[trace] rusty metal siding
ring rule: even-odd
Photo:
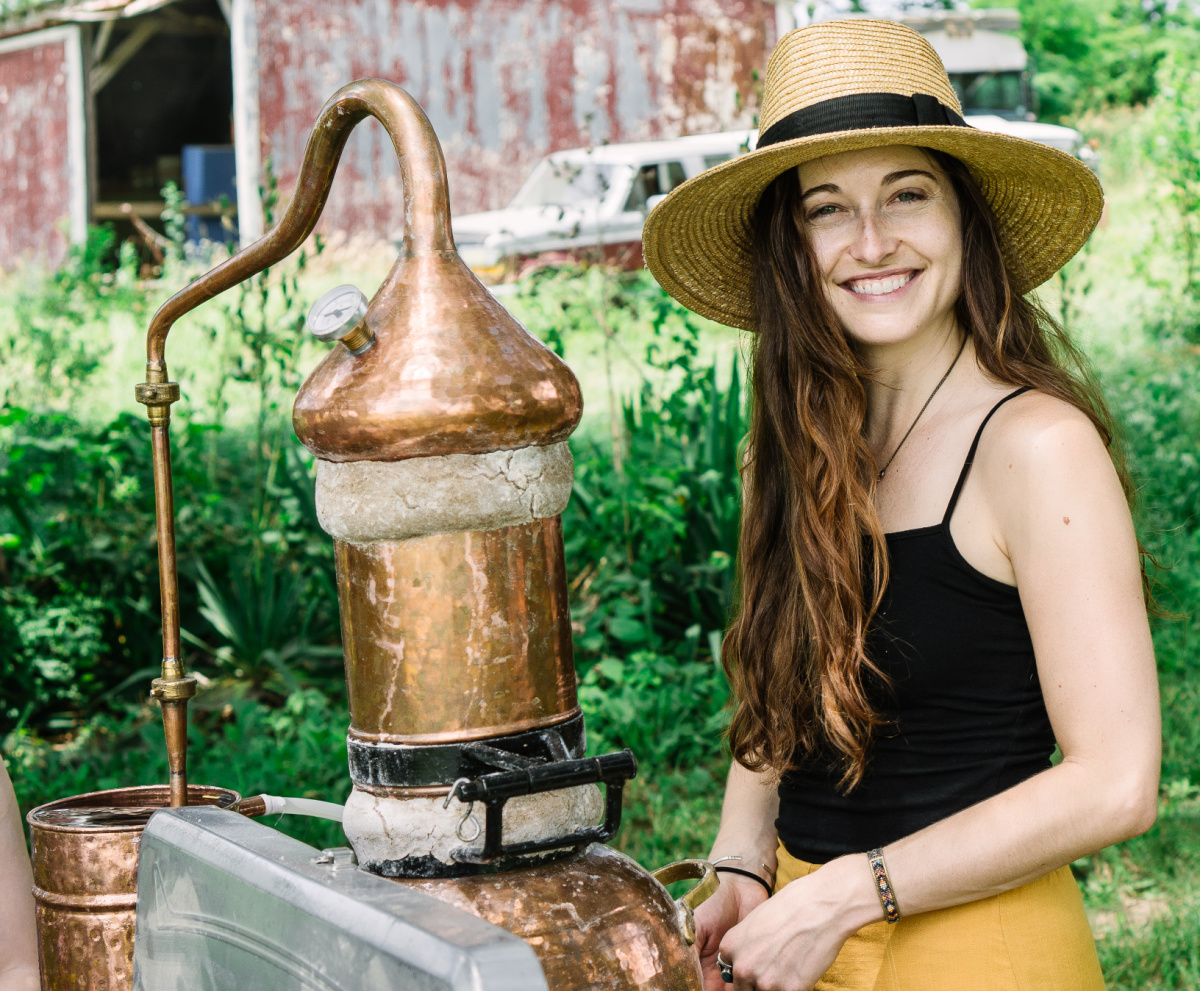
[[[406,86],[426,110],[445,147],[454,212],[462,213],[506,204],[535,163],[549,151],[606,141],[630,141],[749,126],[758,100],[753,72],[764,64],[774,32],[773,9],[761,0],[352,0],[337,4],[308,0],[255,0],[258,108],[263,136],[263,157],[269,158],[285,193],[293,187],[306,136],[323,101],[345,81],[378,75]],[[326,212],[324,229],[387,235],[399,225],[401,196],[394,153],[381,127],[365,121],[350,139]]]
[[[85,209],[82,167],[81,101],[78,28],[63,27],[0,41],[0,266],[9,267],[25,258],[55,265],[62,259],[70,237],[80,237],[81,209]]]

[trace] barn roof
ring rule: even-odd
[[[0,0],[0,37],[22,34],[59,24],[113,21],[151,12],[168,5],[175,0],[74,0]]]

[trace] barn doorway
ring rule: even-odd
[[[113,222],[121,239],[136,237],[151,262],[162,250],[163,186],[172,181],[186,196],[189,239],[232,240],[235,224],[232,115],[234,107],[229,25],[217,0],[175,0],[147,14],[99,23],[91,30],[89,83],[92,100],[92,211],[94,222]]]

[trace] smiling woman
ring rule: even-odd
[[[966,127],[942,65],[920,36],[895,24],[859,20],[818,25],[784,36],[768,66],[758,150],[683,185],[648,218],[646,262],[669,292],[698,311],[754,331],[751,430],[746,444],[737,612],[724,642],[724,662],[737,698],[730,734],[734,758],[712,859],[741,861],[695,915],[708,986],[773,991],[1012,991],[1031,987],[1097,991],[1104,986],[1070,861],[1147,829],[1155,817],[1159,750],[1155,671],[1124,473],[1111,457],[1106,404],[1079,372],[1078,357],[1053,321],[1025,295],[1079,249],[1098,219],[1100,199],[1094,177],[1068,156]]]

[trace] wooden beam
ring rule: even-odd
[[[129,35],[117,46],[109,57],[92,68],[89,81],[92,95],[101,91],[159,29],[160,21],[155,18],[146,18],[139,21]]]
[[[100,62],[106,52],[112,33],[114,20],[107,20],[102,22],[96,33],[93,45],[92,58],[93,64]]]

